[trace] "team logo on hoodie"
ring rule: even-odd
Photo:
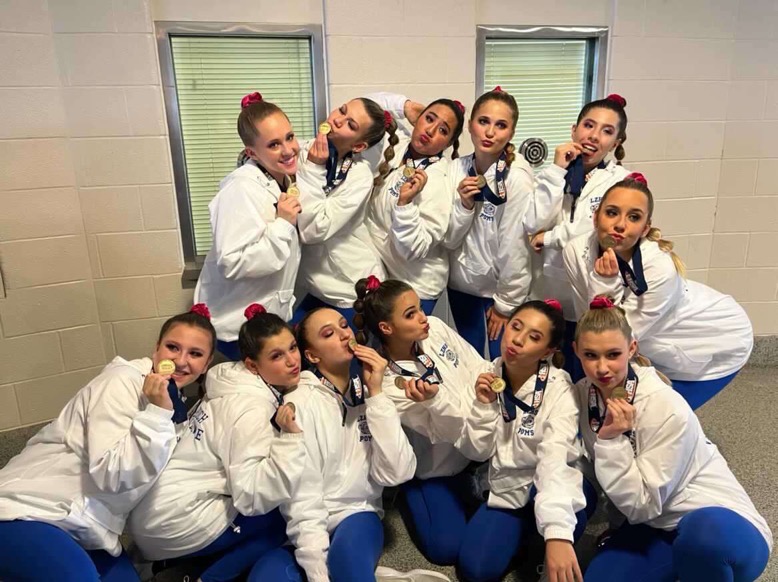
[[[359,433],[359,442],[370,442],[372,439],[372,435],[370,432],[367,420],[365,414],[359,416],[357,421],[358,425]]]
[[[458,367],[458,357],[457,353],[452,350],[445,342],[441,347],[438,352],[439,356],[451,362],[454,367]]]
[[[496,212],[496,206],[489,202],[484,202],[481,213],[480,213],[479,217],[489,222],[494,221],[494,217]]]

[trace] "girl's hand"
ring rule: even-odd
[[[146,374],[143,385],[142,391],[150,403],[161,408],[172,411],[174,408],[172,401],[168,392],[168,388],[170,377],[168,374],[164,375],[155,373]]]
[[[403,112],[405,117],[411,125],[415,125],[415,124],[423,111],[425,107],[422,103],[416,102],[411,100],[407,100],[404,105],[404,109]]]
[[[560,168],[567,169],[571,162],[581,155],[583,149],[581,145],[575,142],[568,142],[560,145],[555,149],[554,160],[554,164]]]
[[[282,432],[293,434],[303,433],[295,421],[295,414],[296,410],[293,403],[286,403],[278,407],[276,414],[276,422]]]
[[[497,340],[501,332],[508,321],[508,317],[502,315],[495,310],[494,307],[490,307],[487,311],[486,315],[487,321],[487,331],[489,340],[492,341]]]
[[[405,393],[407,398],[416,402],[425,402],[435,397],[439,391],[439,384],[435,383],[431,384],[420,379],[414,378],[409,378],[405,384]]]
[[[625,400],[610,398],[606,400],[607,408],[606,415],[602,425],[598,433],[598,438],[607,440],[612,439],[634,428],[635,414],[635,408]]]
[[[285,193],[282,193],[277,204],[277,217],[287,221],[294,226],[297,222],[297,218],[301,211],[301,205],[297,196],[289,196]]]
[[[427,182],[427,174],[422,168],[416,168],[413,176],[401,186],[398,202],[398,206],[403,206],[413,201],[418,194],[422,191]]]
[[[476,397],[478,401],[484,404],[491,404],[497,400],[497,395],[491,388],[492,381],[496,378],[495,374],[488,372],[479,375],[475,387]]]
[[[368,389],[368,398],[376,395],[382,393],[382,383],[385,371],[388,364],[387,360],[380,356],[374,349],[361,345],[357,345],[354,349],[354,354],[363,365],[363,379]]]
[[[467,209],[472,211],[475,206],[474,197],[480,193],[480,190],[477,185],[477,177],[466,177],[458,184],[457,193],[459,194],[462,204]]]
[[[329,156],[329,147],[327,137],[325,134],[319,133],[316,137],[310,149],[309,149],[307,158],[309,162],[319,165],[325,165]]]
[[[599,275],[603,277],[616,277],[619,273],[618,263],[615,252],[612,248],[604,251],[602,255],[595,260],[594,271]]]
[[[530,244],[535,252],[540,253],[544,247],[544,236],[545,232],[541,231],[532,236],[530,240]]]
[[[548,577],[549,582],[583,582],[583,578],[572,543],[566,540],[554,539],[546,541],[545,569],[545,573]]]

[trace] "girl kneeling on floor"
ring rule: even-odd
[[[550,299],[545,301],[530,301],[516,308],[510,316],[502,339],[501,356],[494,360],[491,371],[480,374],[475,388],[476,396],[472,404],[460,450],[476,461],[490,460],[488,499],[468,523],[459,556],[459,567],[465,580],[482,582],[501,580],[520,548],[536,530],[546,541],[545,573],[550,580],[571,581],[583,579],[572,544],[581,536],[596,506],[596,491],[574,466],[581,453],[578,437],[579,409],[569,375],[552,362],[552,356],[557,356],[565,333],[565,321],[559,301]]]
[[[729,468],[716,446],[705,437],[698,418],[686,402],[645,359],[636,357],[639,348],[623,310],[606,297],[596,297],[577,325],[575,349],[587,375],[576,385],[581,413],[580,431],[598,481],[609,500],[627,521],[608,538],[585,572],[585,581],[630,582],[639,574],[644,582],[675,580],[690,582],[732,581],[745,582],[756,580],[767,564],[772,544],[771,530]]]
[[[212,556],[214,560],[200,576],[202,582],[233,580],[248,570],[265,553],[286,541],[284,520],[276,508],[292,496],[300,480],[305,458],[303,435],[295,420],[295,409],[283,402],[299,381],[300,357],[291,328],[279,317],[254,304],[245,310],[246,320],[240,328],[238,342],[243,360],[217,365],[207,375],[205,398],[190,416],[189,430],[181,440],[168,466],[156,484],[130,516],[130,533],[146,558],[165,561],[168,567],[174,558]]]

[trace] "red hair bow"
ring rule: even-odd
[[[492,91],[493,92],[503,92],[503,91],[500,85],[496,86],[495,87]]]
[[[204,303],[197,303],[190,308],[189,312],[197,314],[209,320],[211,319],[211,314],[206,304]]]
[[[380,287],[381,283],[379,279],[373,275],[370,275],[367,279],[366,286],[366,291],[370,292],[376,291]]]
[[[266,313],[266,309],[261,305],[257,303],[253,303],[247,307],[244,311],[244,315],[247,320],[251,320],[254,317],[259,314]]]
[[[458,100],[453,100],[454,103],[461,113],[464,115],[465,111],[465,106]]]
[[[603,296],[598,296],[593,299],[588,307],[593,310],[596,309],[609,309],[614,307],[614,304],[610,298]]]
[[[627,103],[626,99],[618,94],[611,94],[606,97],[606,100],[615,102],[616,103],[622,108],[626,107]]]
[[[546,299],[544,302],[552,308],[556,310],[561,312],[563,311],[561,303],[557,300],[552,298],[550,299]]]
[[[254,92],[243,97],[241,101],[241,107],[245,108],[252,104],[262,102],[263,99],[261,94],[258,92]]]
[[[634,172],[629,174],[626,178],[641,183],[647,187],[649,186],[645,177],[642,173],[638,172]]]
[[[393,120],[391,113],[388,111],[384,110],[383,114],[384,118],[384,129],[387,130],[389,129]]]

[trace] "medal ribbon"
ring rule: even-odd
[[[597,169],[604,169],[607,165],[603,160],[593,169],[588,174],[584,172],[584,167],[583,156],[579,155],[576,159],[571,162],[568,168],[565,178],[565,192],[571,194],[573,197],[571,208],[570,222],[573,223],[577,202],[585,185]]]
[[[492,191],[487,182],[478,194],[474,198],[475,201],[487,201],[496,206],[498,206],[507,202],[507,189],[505,183],[505,178],[507,170],[506,154],[504,150],[500,155],[496,166],[495,177],[495,181],[497,189],[497,195]],[[473,162],[468,171],[468,176],[473,177],[477,176],[474,163],[475,159],[473,156]]]
[[[550,372],[550,364],[545,360],[540,360],[538,366],[531,405],[526,404],[515,395],[508,376],[503,365],[502,372],[502,378],[506,383],[506,387],[504,391],[497,394],[497,397],[503,419],[506,423],[514,421],[517,415],[516,410],[517,406],[523,413],[528,413],[534,416],[537,415],[539,408],[542,403]]]
[[[280,426],[277,424],[276,419],[278,409],[283,403],[283,395],[276,388],[271,385],[266,383],[266,384],[273,395],[277,403],[276,411],[273,415],[270,420],[271,425],[279,432],[281,431]]]
[[[588,399],[588,410],[590,427],[593,432],[598,433],[602,425],[603,418],[600,414],[599,398],[599,394],[594,385],[590,383]],[[638,378],[631,364],[628,366],[627,377],[624,388],[627,394],[627,402],[632,406],[638,386]],[[633,429],[622,433],[629,438],[634,453],[636,454],[635,431]],[[607,405],[604,405],[607,412]]]
[[[179,390],[174,380],[170,379],[168,383],[168,393],[173,404],[173,413],[172,421],[177,424],[187,421],[187,408]]]
[[[437,369],[433,360],[427,355],[421,352],[418,344],[415,344],[414,351],[414,357],[425,369],[424,373],[420,375],[418,373],[409,371],[404,369],[391,359],[387,357],[389,368],[396,374],[406,377],[416,377],[431,384],[438,384],[442,383],[442,377]]]
[[[640,296],[648,290],[648,286],[644,274],[642,262],[642,254],[640,248],[640,241],[634,248],[632,259],[634,270],[630,267],[629,263],[621,258],[618,254],[616,256],[620,273],[625,287],[626,285],[636,296]]]
[[[441,160],[441,155],[436,155],[425,158],[422,158],[418,160],[413,160],[410,156],[411,151],[409,146],[404,155],[400,167],[404,166],[416,169],[425,169],[429,166]],[[403,175],[401,178],[400,184],[406,182],[411,178],[408,178]]]
[[[337,398],[340,406],[342,415],[342,426],[345,426],[347,414],[347,407],[356,407],[364,404],[365,400],[364,388],[358,371],[359,367],[352,364],[358,360],[354,359],[351,365],[349,386],[346,392],[348,397],[340,392],[336,386],[315,367],[312,368],[313,372],[323,385],[333,392]]]
[[[338,154],[334,145],[328,141],[329,154],[326,164],[326,184],[323,190],[325,194],[329,194],[345,180],[353,162],[353,152],[349,152],[345,155],[338,171]]]

